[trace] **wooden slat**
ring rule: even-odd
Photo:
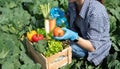
[[[72,61],[72,55],[71,51],[72,53],[72,48],[70,46],[69,48],[67,56],[68,54],[68,63],[71,63]]]
[[[57,69],[67,64],[69,62],[65,62],[68,60],[68,57],[65,57],[64,59],[58,62],[50,64],[50,65],[49,69]]]

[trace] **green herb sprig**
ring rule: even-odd
[[[42,13],[44,18],[47,19],[49,18],[49,14],[50,10],[51,6],[50,8],[50,3],[44,3],[46,4],[41,4],[40,6],[40,10]]]

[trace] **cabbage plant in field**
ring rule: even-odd
[[[51,7],[58,7],[64,11],[65,13],[67,12],[68,0],[0,0],[0,69],[40,69],[41,67],[41,65],[37,63],[34,62],[30,57],[30,56],[25,53],[27,53],[25,43],[23,40],[24,40],[24,36],[28,30],[28,28],[31,29],[35,29],[40,27],[44,27],[44,21],[43,17],[42,12],[39,8],[39,7],[41,4],[50,3]],[[120,48],[120,27],[120,0],[104,0],[104,4],[108,12],[110,19],[110,34],[112,43],[112,47],[110,51],[110,53],[100,65],[96,66],[95,66],[91,64],[85,59],[80,59],[82,58],[74,59],[73,57],[72,63],[61,68],[62,69],[120,69]]]

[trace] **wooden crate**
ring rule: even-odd
[[[66,48],[60,52],[53,55],[49,57],[46,57],[38,52],[34,50],[34,49],[31,42],[29,42],[26,38],[26,43],[28,54],[30,54],[34,61],[40,63],[42,65],[42,69],[57,69],[67,64],[70,64],[72,61],[72,56],[71,47],[70,46]]]

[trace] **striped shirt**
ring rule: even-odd
[[[69,20],[70,25],[70,29],[78,33],[79,35],[80,36],[85,39],[87,39],[91,42],[95,49],[95,51],[93,52],[88,52],[88,55],[87,60],[90,62],[95,64],[96,65],[100,64],[105,57],[109,54],[109,51],[111,47],[111,43],[110,39],[109,30],[110,26],[109,25],[109,18],[107,12],[105,8],[101,3],[96,0],[85,0],[80,12],[79,13],[78,15],[76,12],[76,7],[74,3],[69,3],[68,10],[68,14],[70,21]]]

